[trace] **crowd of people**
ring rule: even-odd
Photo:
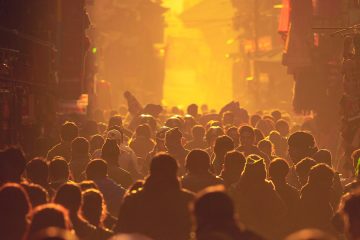
[[[43,138],[32,144],[33,148],[25,152],[20,146],[10,146],[0,151],[0,240],[45,239],[68,239],[101,240],[105,239],[172,240],[254,240],[339,239],[360,240],[360,148],[353,151],[353,174],[349,176],[342,175],[334,168],[331,150],[318,148],[316,140],[312,133],[295,126],[290,116],[280,111],[274,111],[250,114],[236,103],[230,103],[218,112],[208,112],[194,104],[190,105],[185,113],[176,108],[169,110],[150,104],[143,108],[128,96],[128,111],[97,111],[91,118],[83,119],[72,116],[58,126],[58,143],[52,146],[52,138]]]

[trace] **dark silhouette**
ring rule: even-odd
[[[129,147],[135,152],[136,156],[145,159],[149,152],[154,149],[155,144],[151,137],[151,130],[149,126],[145,124],[141,125],[140,125],[136,128],[135,135],[131,140],[129,144]]]
[[[69,212],[69,216],[72,223],[75,231],[78,237],[82,239],[88,239],[92,237],[95,232],[96,228],[92,225],[87,222],[82,216],[80,211],[82,203],[82,194],[80,189],[78,185],[74,183],[66,183],[58,189],[53,202],[60,204],[66,208]]]
[[[0,152],[0,185],[1,185],[7,182],[13,182],[20,183],[21,179],[21,175],[22,175],[25,169],[26,165],[26,160],[24,156],[24,154],[20,148],[15,147],[11,147],[1,151]]]
[[[76,182],[80,182],[80,181],[84,180],[84,175],[83,170],[84,172],[85,168],[90,160],[90,157],[89,152],[90,148],[89,143],[86,138],[81,137],[77,137],[72,141],[71,146],[71,155],[70,168],[73,177]]]
[[[222,190],[215,187],[210,187],[200,194],[194,202],[193,211],[196,221],[196,240],[212,240],[219,239],[236,240],[240,239],[255,240],[263,239],[250,231],[247,230],[236,221],[234,205],[230,197],[224,192]]]
[[[220,176],[224,181],[225,187],[229,187],[233,184],[238,182],[240,178],[245,167],[246,161],[246,160],[243,154],[237,151],[231,151],[226,153],[224,160],[224,164]]]
[[[191,130],[192,136],[192,140],[188,142],[185,146],[185,149],[189,150],[200,149],[204,150],[208,148],[208,145],[206,141],[205,140],[205,129],[203,126],[199,125],[195,125]]]
[[[111,214],[115,216],[117,215],[119,210],[120,204],[119,204],[122,200],[125,193],[125,189],[121,186],[108,177],[108,167],[107,163],[103,160],[99,159],[95,159],[89,163],[86,169],[86,173],[87,179],[94,181],[94,182],[103,195],[108,209]]]
[[[49,164],[49,177],[50,187],[55,191],[62,185],[68,181],[69,179],[70,173],[69,166],[65,159],[62,157],[55,157]]]
[[[214,175],[210,172],[210,158],[207,152],[200,150],[193,150],[186,156],[186,165],[185,165],[187,172],[181,179],[181,183],[183,188],[193,192],[198,192],[206,188],[206,187],[225,183],[221,178]]]
[[[27,193],[32,207],[34,208],[40,205],[45,204],[49,202],[49,195],[47,191],[42,186],[35,184],[28,184],[22,183],[23,188],[25,189]]]
[[[166,132],[165,139],[165,144],[167,151],[172,157],[176,159],[179,164],[179,172],[181,175],[186,172],[185,171],[185,159],[189,152],[189,151],[184,148],[182,144],[182,134],[179,128],[173,128]]]
[[[225,135],[221,136],[219,136],[216,140],[214,147],[214,159],[212,162],[212,164],[214,171],[215,174],[219,175],[223,167],[224,161],[225,156],[227,152],[234,150],[234,144],[231,138]]]
[[[352,240],[356,240],[360,238],[360,230],[359,226],[360,220],[360,191],[358,188],[356,191],[347,194],[343,197],[341,205],[340,210],[343,216],[345,224],[345,232],[347,239]]]
[[[158,240],[166,240],[170,239],[177,240],[185,240],[189,238],[191,226],[190,219],[190,215],[188,211],[188,205],[193,198],[192,194],[181,189],[177,176],[178,166],[176,160],[168,154],[159,154],[152,159],[150,169],[150,174],[146,179],[143,189],[139,191],[133,192],[125,198],[123,203],[119,212],[118,222],[114,232],[129,233],[140,233]]]
[[[31,205],[26,192],[21,185],[14,183],[7,183],[0,188],[0,233],[1,239],[8,240],[22,240],[26,230],[27,226],[26,216],[31,209]]]
[[[48,163],[44,160],[46,159],[39,158],[35,158],[26,164],[26,175],[28,180],[33,183],[41,186],[47,190],[50,188],[48,183],[49,181],[49,170]]]
[[[239,215],[239,220],[251,229],[263,236],[265,236],[269,239],[278,239],[283,233],[283,223],[286,212],[286,208],[285,205],[276,191],[275,191],[274,186],[271,182],[266,180],[266,170],[264,161],[265,160],[256,155],[250,155],[247,159],[245,169],[238,183],[233,191]],[[272,226],[279,226],[275,228]]]
[[[97,190],[93,189],[90,189],[83,192],[83,198],[82,213],[85,219],[91,224],[97,228],[97,231],[95,239],[101,240],[105,240],[111,237],[112,233],[109,229],[105,228],[103,223],[107,215],[107,212],[106,205],[103,198],[102,194]]]
[[[308,181],[308,179],[310,171],[311,168],[316,165],[316,161],[313,159],[309,157],[307,157],[298,162],[295,166],[296,173],[301,187],[305,185]]]
[[[108,166],[108,170],[107,171],[109,177],[122,186],[122,187],[127,188],[132,184],[133,180],[130,174],[130,173],[123,169],[118,166],[118,159],[120,154],[120,150],[115,140],[110,140],[108,139],[103,146],[102,151],[102,157],[106,162]]]
[[[90,155],[93,156],[94,152],[97,150],[101,149],[105,141],[105,140],[101,135],[97,134],[98,135],[93,135],[90,139]]]
[[[71,143],[77,136],[78,138],[79,130],[76,124],[72,122],[66,122],[61,126],[60,133],[61,142],[48,151],[47,158],[48,161],[52,160],[55,156],[60,156],[64,157],[67,162],[70,162],[71,158]]]
[[[240,138],[237,127],[233,126],[229,128],[228,128],[226,132],[226,135],[230,137],[233,140],[234,144],[234,145],[235,150],[238,146],[239,148],[239,136]]]
[[[334,173],[332,169],[328,166],[324,164],[317,164],[311,168],[307,184],[301,189],[301,194],[300,203],[298,211],[299,227],[302,228],[317,228],[326,231],[332,231],[331,221],[333,214],[333,209],[331,205],[331,191],[333,183]]]

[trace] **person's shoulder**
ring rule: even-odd
[[[180,195],[184,198],[184,200],[188,201],[192,201],[195,197],[195,193],[194,193],[190,191],[185,189],[181,189],[180,191]]]

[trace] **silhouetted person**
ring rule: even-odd
[[[301,189],[301,194],[298,217],[299,221],[299,228],[317,228],[326,231],[332,231],[331,220],[333,216],[333,210],[331,204],[331,190],[333,182],[334,173],[331,168],[324,164],[317,164],[311,168],[307,184]]]
[[[234,144],[231,138],[225,135],[221,136],[219,136],[216,140],[214,147],[214,159],[212,163],[213,168],[216,175],[219,175],[223,167],[224,161],[225,156],[227,152],[234,150]]]
[[[49,172],[48,163],[44,160],[46,159],[39,158],[35,158],[26,164],[26,173],[27,179],[31,182],[35,184],[38,184],[44,188],[48,191],[50,188],[48,183],[49,181]]]
[[[26,230],[27,226],[26,216],[31,209],[31,205],[26,192],[21,185],[14,183],[7,183],[0,188],[0,235],[1,239],[6,240],[22,240]]]
[[[237,151],[229,151],[231,152],[227,152],[225,156],[223,168],[221,172],[220,176],[224,181],[225,187],[229,187],[235,183],[238,182],[245,167],[246,161],[246,160],[243,154]]]
[[[299,204],[300,197],[299,192],[296,188],[287,183],[286,178],[289,172],[289,165],[284,159],[278,158],[271,161],[269,168],[269,176],[271,180],[274,185],[277,192],[286,205],[288,210],[287,215],[287,219],[286,226],[289,234],[296,227],[294,223],[296,219],[296,211]]]
[[[103,195],[108,209],[111,214],[115,216],[117,215],[120,207],[121,202],[125,193],[125,189],[121,186],[108,177],[108,167],[107,163],[103,160],[99,159],[95,159],[89,163],[86,169],[86,173],[87,179],[94,181],[100,191]]]
[[[149,152],[153,150],[155,144],[151,137],[151,131],[150,127],[146,124],[142,125],[139,125],[136,129],[134,138],[130,141],[129,147],[135,152],[136,156],[145,159]]]
[[[188,142],[185,146],[185,149],[189,150],[200,149],[204,150],[208,148],[208,145],[206,141],[205,140],[205,129],[203,126],[199,125],[195,125],[192,129],[191,131],[192,133],[192,140]]]
[[[222,239],[231,240],[246,239],[248,240],[263,239],[240,225],[235,216],[235,211],[233,201],[223,190],[218,187],[210,187],[199,194],[193,205],[193,212],[196,222],[196,240],[211,240]]]
[[[258,147],[255,145],[257,144],[255,140],[255,130],[250,126],[246,126],[246,125],[239,128],[240,144],[240,145],[236,150],[244,154],[245,158],[246,157],[252,154],[255,154],[264,158],[265,162],[267,166],[270,161],[268,156],[264,153],[260,151]]]
[[[188,106],[187,109],[187,114],[191,115],[192,116],[196,119],[198,119],[200,116],[198,112],[198,105],[194,104],[192,104]]]
[[[226,135],[230,137],[233,140],[234,144],[234,146],[235,150],[238,146],[239,148],[239,136],[240,138],[237,127],[231,126],[233,127],[228,128],[227,132],[226,130]]]
[[[150,169],[150,174],[146,179],[145,183],[142,190],[134,192],[125,198],[123,203],[119,212],[118,222],[114,232],[129,233],[138,233],[146,235],[157,240],[187,240],[190,235],[191,226],[190,215],[188,207],[193,198],[192,194],[181,189],[177,176],[178,166],[176,160],[168,154],[159,154],[152,159]]]
[[[130,173],[123,169],[118,166],[118,159],[120,154],[120,150],[115,140],[110,140],[108,139],[105,143],[102,149],[102,159],[104,159],[108,166],[108,176],[112,179],[118,184],[119,184],[126,189],[127,188],[132,184],[133,180],[130,174]]]
[[[97,134],[98,135],[93,135],[90,139],[90,155],[93,156],[94,152],[97,150],[101,149],[105,141],[105,140],[102,136]]]
[[[239,213],[239,220],[257,233],[270,239],[279,239],[284,230],[283,227],[283,221],[286,213],[286,209],[285,205],[276,191],[275,191],[274,186],[270,181],[266,180],[266,170],[264,160],[256,155],[250,155],[247,159],[245,169],[239,181],[234,190],[234,194]],[[274,226],[279,226],[275,228]]]
[[[268,158],[268,159],[272,160],[278,157],[275,155],[274,154],[273,145],[270,140],[264,139],[260,141],[259,142],[257,146],[259,150],[265,154]]]
[[[92,225],[87,222],[82,216],[80,211],[82,203],[82,194],[80,189],[78,185],[74,183],[66,183],[59,188],[54,198],[54,202],[60,204],[66,208],[69,212],[70,219],[73,225],[73,227],[78,237],[82,239],[90,239],[95,232],[96,228]]]
[[[91,224],[97,228],[96,235],[95,239],[101,240],[105,240],[111,237],[112,233],[109,229],[105,228],[103,223],[106,217],[107,213],[106,205],[103,198],[102,194],[97,190],[94,189],[90,189],[83,192],[83,198],[82,213],[85,219]]]
[[[30,212],[29,216],[30,220],[30,224],[29,229],[27,233],[27,238],[31,238],[42,230],[46,229],[50,227],[54,227],[65,230],[72,230],[72,224],[69,215],[68,210],[59,204],[50,203],[48,204],[42,205],[35,208]]]
[[[90,159],[89,151],[90,149],[89,143],[87,139],[82,137],[77,137],[72,141],[71,148],[71,154],[70,169],[72,173],[73,177],[76,182],[79,182],[85,179],[84,176],[84,171]]]
[[[286,139],[288,136],[290,132],[290,130],[289,123],[286,121],[282,119],[278,120],[277,120],[275,124],[275,129],[280,133],[282,137]]]
[[[47,158],[48,161],[51,161],[54,157],[59,156],[60,156],[64,157],[67,162],[70,162],[71,158],[71,143],[77,136],[78,138],[79,130],[76,124],[72,122],[66,122],[61,126],[60,133],[61,142],[48,151]]]
[[[300,161],[295,165],[295,170],[300,184],[300,188],[305,185],[308,181],[309,174],[312,167],[316,165],[316,161],[308,156]]]
[[[342,202],[340,209],[344,219],[345,225],[345,234],[348,240],[359,240],[360,238],[360,189],[358,188],[357,190],[347,194],[343,197]]]
[[[281,136],[279,132],[277,131],[272,131],[269,135],[269,139],[274,146],[275,155],[283,158],[287,157],[288,153],[288,148],[287,139]]]
[[[42,187],[42,186],[35,184],[30,184],[22,183],[23,188],[24,188],[27,193],[32,207],[34,208],[37,206],[48,203],[49,201],[49,195],[45,188]]]
[[[0,152],[0,186],[5,183],[8,182],[13,182],[20,183],[21,179],[21,175],[22,175],[25,169],[26,165],[26,160],[24,156],[24,154],[20,148],[15,147],[11,147],[1,151]]]
[[[206,187],[225,183],[221,178],[214,175],[210,172],[210,158],[207,152],[200,150],[193,150],[186,156],[186,165],[185,165],[187,172],[181,179],[182,187],[188,190],[196,193],[206,188]]]
[[[312,157],[312,155],[316,153],[318,149],[317,150],[316,143],[314,137],[310,133],[306,132],[294,132],[288,139],[288,154],[290,158],[291,162],[289,175],[288,178],[289,183],[294,186],[298,188],[301,186],[296,175],[295,170],[295,165],[303,159],[307,157]]]
[[[182,135],[181,131],[177,128],[173,128],[166,132],[165,139],[165,144],[167,151],[172,157],[176,159],[179,164],[179,170],[180,174],[186,173],[185,172],[185,159],[189,151],[184,148],[182,144]]]
[[[344,189],[345,193],[352,191],[360,187],[360,148],[352,153],[353,166],[354,170],[354,178],[352,182],[347,184]]]
[[[55,157],[49,164],[49,184],[51,188],[56,192],[58,188],[69,180],[70,173],[69,166],[66,160],[62,157]]]

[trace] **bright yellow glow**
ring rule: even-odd
[[[231,1],[205,0],[166,0],[163,5],[171,9],[166,16],[168,26],[166,30],[166,47],[165,62],[166,68],[164,88],[164,96],[163,103],[169,106],[178,105],[185,106],[191,103],[203,104],[207,103],[213,108],[218,108],[222,106],[233,99],[232,78],[232,60],[226,57],[236,48],[236,44],[227,44],[228,39],[235,39],[235,35],[231,28],[231,21],[214,21],[217,19],[231,19],[233,15]],[[189,26],[189,24],[194,23],[198,24]]]

